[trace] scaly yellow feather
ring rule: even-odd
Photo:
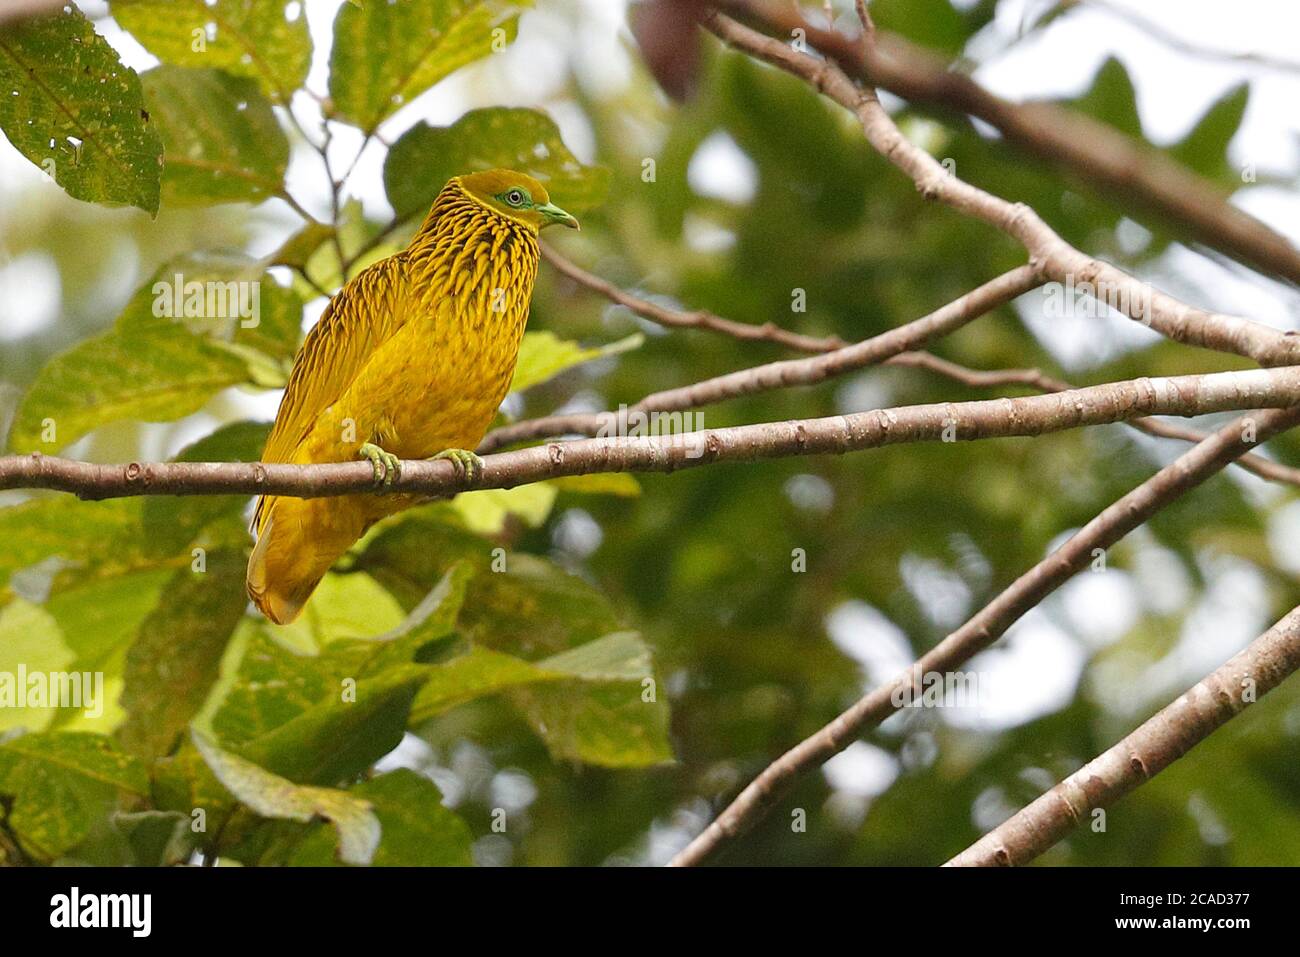
[[[572,217],[550,204],[546,191],[535,179],[513,171],[495,170],[452,179],[439,194],[422,226],[404,251],[368,267],[339,290],[307,337],[296,360],[262,458],[264,462],[309,463],[353,460],[368,442],[404,459],[427,458],[449,449],[472,449],[478,445],[510,385],[525,325],[539,261],[538,230],[552,221],[577,226]],[[292,622],[328,569],[373,522],[418,502],[410,495],[360,495],[309,500],[264,495],[256,503],[253,526],[258,538],[248,567],[247,590],[254,603],[274,623]]]

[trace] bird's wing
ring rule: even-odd
[[[261,460],[270,463],[291,461],[295,450],[311,430],[318,416],[342,395],[372,355],[404,325],[411,313],[401,305],[404,282],[402,257],[396,256],[377,262],[349,281],[332,299],[307,337],[295,361]]]

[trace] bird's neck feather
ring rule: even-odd
[[[418,292],[428,298],[431,307],[450,295],[465,305],[462,314],[488,320],[494,313],[521,323],[525,318],[540,257],[536,229],[493,211],[465,192],[458,183],[452,182],[439,193],[423,225],[412,239],[406,252],[409,274]]]

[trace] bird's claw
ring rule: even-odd
[[[371,462],[374,473],[374,481],[377,488],[388,488],[401,473],[401,461],[399,457],[385,450],[374,443],[366,442],[359,448],[358,455],[367,459]]]
[[[443,459],[451,461],[456,468],[458,473],[462,473],[467,482],[472,482],[477,474],[481,474],[484,464],[482,458],[473,452],[463,449],[447,449],[433,456],[433,460]]]

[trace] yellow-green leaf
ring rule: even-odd
[[[381,826],[369,802],[337,789],[298,785],[238,756],[224,751],[195,732],[192,740],[214,775],[237,800],[262,817],[307,822],[318,816],[327,819],[334,825],[338,838],[337,848],[340,859],[346,863],[369,865],[380,842]]]
[[[138,74],[121,63],[115,50],[99,35],[76,7],[70,4],[60,13],[27,19],[0,28],[0,127],[13,145],[76,199],[111,204],[129,204],[156,214],[159,207],[162,142],[146,110]]]
[[[271,356],[292,354],[298,338],[301,303],[297,296],[260,272],[260,267],[248,260],[217,261],[184,259],[164,267],[136,293],[111,331],[79,344],[50,361],[39,373],[16,413],[8,442],[14,451],[56,452],[95,428],[117,420],[172,421],[197,411],[216,393],[231,386],[256,381],[246,357],[228,348],[231,344]]]
[[[172,206],[242,201],[257,202],[281,192],[289,157],[289,144],[268,102],[253,80],[212,69],[190,69],[163,64],[141,76],[149,112],[162,136],[164,149],[163,192],[165,201]]]
[[[0,684],[6,681],[6,676],[13,680],[16,691],[24,671],[28,674],[35,672],[47,674],[66,670],[74,658],[74,652],[65,644],[59,625],[45,609],[18,598],[0,610]],[[23,728],[30,732],[45,730],[55,713],[54,707],[18,707],[15,700],[0,708],[0,732],[14,728]]]
[[[457,514],[468,529],[482,535],[496,535],[503,531],[508,517],[513,514],[531,528],[539,527],[549,515],[556,496],[556,489],[546,483],[534,483],[509,489],[493,489],[467,492],[456,496],[450,503],[451,509]]]
[[[360,783],[349,791],[352,795],[369,801],[382,827],[382,839],[371,863],[375,866],[467,866],[472,863],[471,846],[473,839],[468,824],[442,804],[442,795],[433,782],[411,770],[402,768]],[[288,862],[294,866],[329,866],[335,864],[332,839],[323,825],[315,825],[301,841]]]
[[[225,646],[244,612],[244,582],[245,560],[243,553],[230,551],[208,554],[203,573],[187,567],[175,573],[163,600],[143,622],[126,656],[124,688],[121,702],[128,715],[117,733],[125,748],[148,759],[168,753],[200,707],[216,676]]]
[[[40,862],[50,862],[72,851],[108,820],[127,794],[142,798],[148,793],[149,781],[144,766],[131,756],[116,749],[109,739],[98,734],[53,732],[25,735],[0,744],[0,795],[10,807],[4,821],[7,829],[17,838],[24,851]]]
[[[513,169],[533,175],[545,185],[552,201],[576,214],[601,205],[608,190],[610,174],[604,167],[584,166],[567,149],[554,122],[543,112],[520,108],[493,108],[471,111],[448,127],[433,127],[421,122],[402,135],[389,151],[384,168],[384,182],[389,200],[400,217],[425,211],[448,180],[464,173],[499,167]]]
[[[277,102],[286,102],[306,78],[311,59],[312,47],[307,21],[301,5],[245,0],[113,0],[111,7],[114,19],[162,62],[188,67],[217,68],[234,75],[252,77]]]
[[[596,473],[588,475],[565,476],[560,478],[548,480],[549,484],[558,490],[586,494],[601,494],[622,497],[637,497],[642,493],[641,485],[634,475],[627,473]]]
[[[399,3],[371,3],[362,8],[348,4],[340,7],[335,21],[330,70],[330,92],[335,114],[371,133],[382,120],[456,70],[512,43],[521,11],[532,4],[526,0],[405,0]]]
[[[577,365],[600,358],[611,356],[639,347],[645,339],[639,332],[612,343],[595,347],[584,347],[573,341],[561,339],[550,331],[527,332],[522,341],[510,391],[519,392],[545,381]]]

